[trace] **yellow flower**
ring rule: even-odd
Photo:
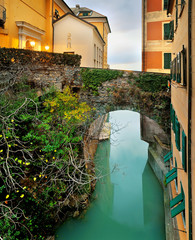
[[[10,198],[9,197],[9,195],[6,195],[6,199]]]
[[[41,178],[42,175],[40,173],[39,177]]]
[[[57,150],[54,150],[55,153]]]
[[[19,191],[20,190],[15,191],[18,193]]]
[[[21,198],[25,197],[24,196],[24,194],[20,195]]]
[[[55,157],[52,158],[55,159]]]
[[[34,177],[33,180],[36,181],[36,177]]]
[[[27,187],[25,187],[27,186],[23,187],[24,191]]]
[[[2,136],[3,135],[0,135],[0,139]]]
[[[0,150],[0,152],[3,152],[3,150]]]
[[[11,122],[14,122],[14,119],[12,119]]]
[[[28,165],[26,166],[30,165],[30,162],[29,162],[25,164]]]
[[[47,158],[45,161],[48,162]]]
[[[10,148],[11,146],[9,143],[8,147]]]

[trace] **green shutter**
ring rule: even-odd
[[[164,69],[170,69],[171,55],[171,53],[164,53]]]
[[[170,34],[170,25],[171,24],[167,23],[165,24],[164,25],[164,40],[167,40],[171,38],[169,38]]]
[[[172,128],[175,134],[175,121],[176,123],[175,119],[176,115],[175,117],[175,110],[173,109],[172,122]]]
[[[186,136],[183,130],[182,133],[182,165],[184,170],[186,171]]]
[[[176,7],[175,5],[176,9],[176,27],[177,29],[178,21],[178,0],[176,0]]]
[[[176,172],[178,171],[176,170],[178,169],[174,168],[168,172],[165,176],[167,179],[169,177]]]
[[[175,208],[171,209],[171,214],[172,218],[179,214],[180,213],[185,210],[185,196],[182,185],[181,183],[181,193],[176,197],[170,201],[170,206],[171,208],[175,206],[176,204],[177,206]]]
[[[186,56],[186,49],[184,48],[184,44],[183,47],[181,54],[182,52],[182,58],[183,62],[182,60],[183,65],[182,67],[183,73],[183,77],[182,75],[183,79],[183,85],[186,86],[187,80],[186,82],[187,71]]]
[[[173,209],[171,211],[171,216],[172,218],[179,214],[180,213],[185,210],[185,201],[183,201]]]
[[[177,170],[176,172],[167,178],[166,179],[166,184],[170,183],[171,181],[177,178]]]
[[[169,39],[171,39],[171,41],[174,37],[174,21],[173,19],[170,23],[170,34]]]
[[[178,150],[179,152],[180,150],[180,124],[176,116],[175,119],[175,136],[176,146]]]
[[[168,6],[168,0],[164,0],[164,10],[167,10]]]
[[[176,57],[173,61],[173,81],[176,81]]]
[[[165,163],[170,160],[171,157],[172,159],[172,151],[171,151],[164,156],[164,161]]]
[[[170,207],[172,208],[173,207],[180,202],[183,201],[183,195],[181,192],[179,195],[170,201]]]

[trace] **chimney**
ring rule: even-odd
[[[76,6],[77,9],[80,9],[80,5],[78,3]]]

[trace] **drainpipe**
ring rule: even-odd
[[[192,179],[191,174],[191,120],[192,116],[191,112],[192,102],[191,104],[192,94],[192,61],[191,56],[192,58],[192,42],[191,44],[192,38],[192,0],[189,0],[188,3],[188,47],[189,51],[188,54],[189,70],[188,68],[189,74],[188,93],[188,183],[189,211],[189,240],[191,240],[193,239],[192,230],[192,187],[191,183]]]
[[[52,52],[54,52],[54,30],[53,17],[53,12],[54,4],[54,0],[52,0]]]
[[[142,34],[143,34],[142,38],[143,36],[143,41],[142,46],[143,44],[142,48],[143,46],[142,53],[142,71],[145,72],[145,0],[142,0],[143,10],[142,17],[143,15],[143,24],[142,22],[143,29]]]

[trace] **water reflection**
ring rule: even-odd
[[[84,218],[79,220],[72,220],[62,226],[58,232],[58,240],[73,240],[77,239],[84,240],[124,240],[128,239],[137,240],[165,240],[164,226],[163,193],[161,187],[147,162],[148,154],[148,143],[141,140],[140,133],[140,114],[128,111],[117,111],[110,113],[110,121],[112,125],[111,140],[100,143],[97,150],[96,157],[97,174],[104,176],[97,184],[94,196],[96,199],[92,203],[90,208]]]

